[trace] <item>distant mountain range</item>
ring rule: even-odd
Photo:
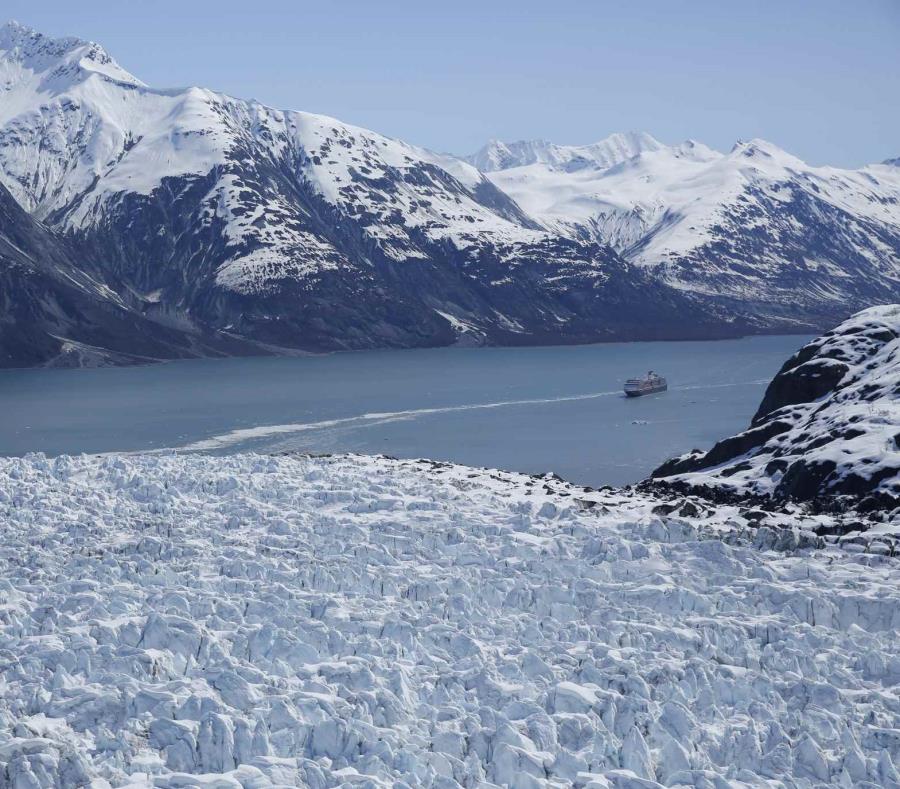
[[[11,22],[0,30],[0,300],[0,366],[114,363],[197,355],[469,344],[518,344],[636,339],[721,337],[753,332],[816,329],[871,303],[900,299],[900,167],[887,163],[853,171],[810,167],[766,142],[740,144],[726,156],[694,142],[669,147],[644,134],[615,135],[592,146],[569,147],[540,142],[489,145],[468,160],[435,153],[322,116],[281,111],[200,88],[153,90],[124,70],[98,45],[73,38],[56,40]]]
[[[532,218],[566,236],[609,243],[628,261],[679,291],[708,296],[766,324],[794,320],[799,324],[826,325],[851,308],[888,300],[900,283],[900,159],[855,170],[810,166],[762,139],[739,143],[726,155],[693,141],[667,147],[647,134],[618,134],[592,146],[574,147],[532,142],[508,144],[493,142],[469,159]]]

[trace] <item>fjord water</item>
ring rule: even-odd
[[[218,453],[287,451],[381,453],[401,457],[422,457],[535,473],[552,471],[569,480],[589,485],[622,484],[640,480],[664,459],[696,447],[703,448],[746,427],[769,381],[788,357],[808,339],[800,336],[765,336],[713,342],[625,343],[567,347],[444,349],[347,353],[296,358],[246,358],[182,361],[142,367],[77,370],[16,370],[0,372],[0,455],[19,455],[33,451],[56,454],[175,449]],[[622,396],[623,380],[651,369],[669,378],[669,392],[633,399]]]

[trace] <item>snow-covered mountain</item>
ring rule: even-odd
[[[653,475],[676,487],[731,497],[760,496],[774,499],[851,501],[855,508],[886,510],[900,506],[900,304],[866,309],[799,350],[773,379],[748,431],[723,440],[707,452],[696,451],[662,465]]]
[[[474,169],[448,159],[453,175],[440,168],[442,161],[424,151],[322,116],[279,111],[198,88],[169,91],[152,90],[123,70],[98,45],[74,39],[52,40],[21,26],[7,25],[0,34],[4,91],[0,108],[3,178],[21,205],[38,217],[70,230],[84,231],[114,220],[123,199],[158,200],[157,193],[175,178],[192,188],[200,177],[208,180],[203,194],[195,196],[197,230],[219,224],[230,256],[216,271],[219,281],[244,293],[271,288],[278,279],[348,266],[346,255],[313,226],[315,218],[282,194],[288,186],[301,187],[324,204],[356,215],[366,241],[392,259],[426,256],[420,247],[436,240],[471,244],[482,234],[510,244],[539,242],[546,234],[535,228]],[[496,197],[496,205],[485,207],[475,193]],[[391,231],[393,214],[407,219]],[[293,183],[279,183],[279,177],[292,179]]]
[[[319,115],[275,109],[201,88],[157,90],[128,73],[99,45],[73,38],[53,39],[12,22],[0,29],[0,183],[47,233],[67,245],[70,263],[148,325],[189,337],[188,347],[237,343],[258,352],[479,343],[517,344],[659,338],[732,336],[747,331],[788,330],[833,322],[858,306],[899,297],[895,230],[900,169],[885,164],[854,173],[817,171],[783,186],[782,176],[793,160],[755,148],[723,156],[695,142],[669,147],[644,134],[616,135],[596,145],[575,148],[542,143],[492,144],[468,163]],[[17,362],[47,363],[50,345],[35,343],[16,352]],[[60,343],[84,341],[63,332]],[[29,336],[51,331],[24,327]]]
[[[542,225],[575,238],[603,239],[628,259],[674,287],[720,299],[734,309],[820,325],[861,307],[900,296],[900,170],[889,162],[856,170],[811,166],[762,139],[739,143],[725,155],[692,140],[669,147],[644,134],[615,135],[595,145],[580,147],[521,142],[510,145],[493,142],[468,159],[486,171],[491,180]]]
[[[0,30],[0,180],[26,210],[79,248],[80,260],[124,286],[116,291],[130,307],[163,324],[188,331],[225,332],[272,346],[315,349],[449,344],[456,341],[518,343],[734,333],[742,324],[726,321],[637,271],[600,242],[563,235],[533,220],[473,166],[323,116],[280,111],[204,89],[154,90],[126,72],[98,45],[74,39],[55,40],[12,23]]]
[[[483,172],[487,173],[539,164],[547,169],[572,173],[584,169],[607,169],[647,151],[657,151],[666,147],[647,133],[632,133],[615,134],[593,145],[579,146],[564,146],[545,141],[519,141],[508,144],[494,139],[477,153],[466,160]]]

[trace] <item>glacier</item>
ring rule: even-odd
[[[900,751],[900,588],[894,551],[896,523],[872,521],[868,531],[824,538],[831,515],[772,514],[768,527],[756,528],[747,509],[688,498],[669,504],[638,490],[582,489],[558,479],[380,457],[165,455],[6,458],[0,461],[0,568],[0,787],[96,786],[163,787],[577,787],[644,789],[662,786],[731,787],[897,786]]]

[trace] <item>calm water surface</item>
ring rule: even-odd
[[[84,370],[25,370],[0,372],[0,454],[105,452],[178,448],[217,453],[288,450],[381,453],[402,457],[427,457],[528,472],[552,471],[581,484],[622,484],[639,480],[663,460],[697,446],[703,448],[747,425],[770,378],[807,337],[777,336],[713,342],[638,343],[514,349],[446,349],[349,353],[318,357],[193,360],[143,367]],[[624,379],[654,369],[669,378],[669,392],[630,400],[620,393]]]

